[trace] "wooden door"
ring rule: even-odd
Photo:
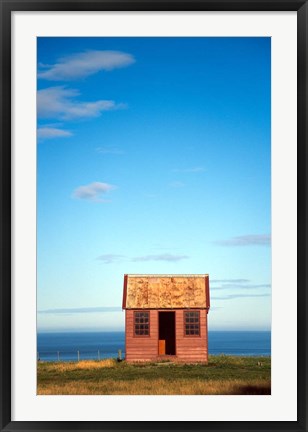
[[[165,340],[159,340],[159,355],[165,355],[166,351],[165,352],[166,342]]]

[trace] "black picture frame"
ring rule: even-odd
[[[274,431],[278,430],[299,431],[307,431],[307,322],[306,318],[307,304],[307,273],[306,269],[307,229],[307,171],[308,153],[306,148],[308,135],[307,130],[307,96],[308,10],[307,1],[291,0],[173,0],[166,1],[156,0],[77,0],[71,1],[49,0],[22,0],[18,1],[0,0],[1,11],[1,143],[0,147],[1,177],[0,201],[1,205],[1,253],[0,268],[1,279],[0,302],[1,313],[0,344],[0,419],[1,431],[56,430],[54,431],[83,430],[93,431],[100,430],[150,430],[154,431],[175,430],[235,430]],[[59,422],[41,421],[35,422],[11,421],[11,250],[11,81],[11,14],[15,11],[297,11],[297,35],[297,79],[298,116],[297,125],[298,130],[297,153],[298,206],[297,269],[297,310],[298,340],[297,365],[298,369],[297,386],[297,421],[291,422],[272,421],[200,422],[167,422],[161,421],[137,422],[115,421],[99,422],[73,421]]]

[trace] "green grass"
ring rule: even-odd
[[[222,356],[210,356],[208,364],[184,364],[167,362],[131,364],[110,359],[100,361],[84,361],[77,363],[38,362],[38,394],[270,394],[271,357],[237,357],[220,355]]]

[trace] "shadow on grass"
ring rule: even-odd
[[[271,395],[271,385],[265,384],[263,385],[257,385],[259,386],[250,385],[238,386],[234,394],[243,395]]]

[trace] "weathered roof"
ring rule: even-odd
[[[124,275],[123,305],[123,309],[144,309],[205,308],[209,308],[210,304],[209,293],[209,276],[206,274],[202,275]]]

